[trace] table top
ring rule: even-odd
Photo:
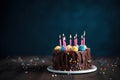
[[[76,75],[68,74],[60,74],[52,73],[47,71],[47,67],[51,65],[52,64],[51,57],[52,56],[24,56],[26,57],[22,56],[8,56],[5,58],[0,60],[0,80],[119,80],[120,68],[120,58],[118,57],[94,57],[92,58],[93,62],[93,64],[97,66],[97,71],[91,73],[83,74],[74,74]]]

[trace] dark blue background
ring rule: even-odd
[[[1,15],[0,42],[0,54],[3,55],[51,55],[53,49],[57,44],[58,46],[58,35],[63,33],[67,36],[67,40],[68,40],[69,34],[74,34],[73,35],[77,32],[79,39],[84,30],[86,30],[87,34],[86,35],[87,46],[91,48],[92,55],[99,56],[104,56],[119,55],[119,50],[120,40],[119,33],[120,35],[119,29],[120,31],[120,4],[119,0],[12,0],[6,1],[8,0],[5,0],[1,1]]]

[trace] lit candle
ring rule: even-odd
[[[62,38],[62,42],[64,47],[64,37],[65,37],[63,33]]]
[[[74,37],[74,45],[77,46],[78,45],[77,42],[78,42],[77,37],[77,33]]]
[[[76,47],[78,44],[77,34],[75,35],[76,37]]]
[[[60,48],[62,46],[61,37],[61,35],[59,35],[59,42]]]
[[[72,35],[70,35],[70,41],[69,43],[72,47]]]
[[[81,35],[81,45],[84,45],[83,35],[82,37]]]
[[[65,42],[66,39],[64,35],[63,41],[63,45],[65,49],[66,50],[67,50],[66,41]]]
[[[85,45],[85,38],[86,32],[84,31],[83,37],[83,41],[84,41],[83,45]]]
[[[63,35],[62,39],[64,48],[65,46],[66,48],[66,40],[65,42],[66,39],[63,33],[62,37]]]
[[[74,37],[74,47],[76,45],[75,36]]]

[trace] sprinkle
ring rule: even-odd
[[[111,64],[111,68],[112,67],[115,65]]]
[[[113,72],[116,70],[112,69]]]
[[[27,67],[26,65],[25,69],[29,68]]]
[[[42,59],[42,63],[45,63],[45,60]]]
[[[35,58],[33,59],[35,60],[39,60],[39,57]]]
[[[52,74],[52,77],[54,77],[54,74]]]
[[[25,65],[26,64],[22,62],[21,65]]]
[[[112,80],[112,78],[109,78],[109,80]]]
[[[31,59],[30,62],[33,62],[33,59]]]
[[[109,66],[109,64],[106,65]]]
[[[99,72],[99,76],[100,75],[103,73]]]
[[[53,75],[56,77],[57,77],[57,74]]]
[[[116,63],[114,66],[117,67]]]
[[[105,72],[103,72],[103,75],[105,75]]]
[[[108,69],[104,68],[105,71]]]
[[[30,64],[27,64],[28,67]]]
[[[101,72],[103,69],[104,68],[100,68]]]
[[[25,74],[29,73],[27,72],[29,71],[25,71]]]

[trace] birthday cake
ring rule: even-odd
[[[72,36],[70,34],[69,45],[66,45],[66,38],[64,34],[63,33],[62,38],[60,34],[59,37],[59,46],[56,46],[53,51],[52,59],[52,63],[53,69],[57,70],[68,71],[84,70],[91,69],[92,63],[90,48],[87,47],[85,43],[85,30],[84,33],[81,37],[80,46],[78,43],[77,33],[74,37],[74,40],[72,40]],[[74,42],[74,44],[71,43]]]

